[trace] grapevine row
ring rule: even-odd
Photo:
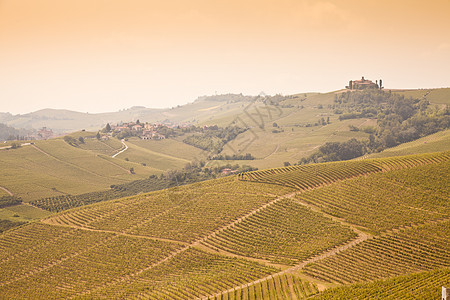
[[[207,299],[222,300],[251,300],[266,299],[270,300],[287,299],[285,300],[294,299],[305,299],[318,293],[318,290],[315,284],[302,280],[298,277],[291,274],[282,274],[284,275],[273,276],[269,279],[251,285],[247,285],[245,288],[235,289],[234,291],[222,294],[219,296],[210,297]]]
[[[407,170],[399,170],[376,174],[366,177],[360,177],[337,183],[300,194],[296,197],[302,202],[308,203],[318,207],[324,212],[344,219],[351,223],[366,227],[372,232],[377,233],[400,226],[427,220],[437,220],[450,216],[450,202],[448,197],[450,193],[449,178],[450,160],[434,164],[425,165]]]
[[[293,265],[327,249],[343,243],[357,235],[352,230],[298,203],[288,198],[274,204],[227,229],[222,231],[206,240],[204,244],[213,249],[222,250],[240,255],[268,260],[275,263]]]
[[[368,283],[359,283],[330,289],[325,291],[313,299],[331,300],[338,299],[384,299],[388,300],[405,299],[438,299],[441,295],[441,287],[450,285],[450,268],[444,268],[431,271],[405,275],[383,280],[379,280]]]
[[[306,266],[303,270],[306,274],[328,282],[335,282],[343,284],[366,281],[399,275],[414,272],[450,267],[450,242],[448,238],[450,234],[450,221],[443,221],[392,231],[387,234],[370,239],[336,255]]]
[[[402,169],[416,167],[421,165],[434,164],[450,160],[450,152],[427,154],[415,155],[377,159],[340,162],[294,166],[243,173],[238,175],[240,180],[249,181],[262,182],[281,185],[299,189],[307,189],[319,186],[325,184],[362,175],[385,171],[400,170]]]

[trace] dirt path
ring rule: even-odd
[[[32,146],[33,148],[47,156],[48,156],[55,160],[59,162],[73,167],[88,173],[98,177],[104,178],[111,179],[110,177],[102,175],[96,173],[86,169],[77,165],[60,159],[41,149],[36,146],[37,145],[32,144]],[[128,181],[124,179],[123,179],[117,179],[126,182]]]
[[[337,254],[338,253],[356,245],[372,237],[372,236],[363,232],[359,230],[353,226],[338,219],[333,217],[337,221],[348,226],[357,234],[356,238],[340,246],[333,248],[311,258],[304,261],[299,264],[274,274],[269,275],[263,278],[258,279],[252,282],[248,282],[239,286],[234,287],[224,291],[214,294],[202,297],[196,299],[208,299],[212,298],[219,297],[223,294],[226,294],[230,292],[234,292],[236,290],[243,289],[263,282],[278,276],[283,275],[287,273],[294,273],[299,270],[303,268],[308,264],[313,263],[326,258]],[[306,206],[310,206],[305,204],[304,204]],[[317,211],[321,212],[320,210]]]
[[[130,279],[167,261],[179,254],[184,252],[192,247],[200,248],[201,249],[208,246],[202,245],[203,242],[221,232],[243,221],[257,213],[278,202],[288,198],[292,198],[296,195],[304,192],[308,190],[320,188],[321,186],[308,189],[300,190],[280,196],[256,208],[232,222],[220,227],[203,237],[189,244],[181,242],[182,247],[174,251],[164,258],[131,274],[117,278],[93,289],[77,295],[73,297],[76,297],[88,295],[98,290],[109,287]],[[304,261],[298,265],[268,276],[221,292],[216,294],[216,296],[220,296],[221,294],[250,286],[269,279],[273,277],[298,270],[304,267],[306,264],[317,261],[337,253],[355,245],[371,237],[352,226],[351,227],[357,235],[357,238],[350,241],[344,244],[326,251],[321,254]],[[163,240],[163,239],[156,238],[120,232],[104,230],[99,230],[91,228],[73,225],[64,225],[52,222],[50,218],[40,221],[53,226],[66,226],[85,230],[112,233],[130,237]],[[168,242],[177,242],[179,241],[168,240],[164,240]],[[200,298],[203,299],[208,299],[208,296]],[[227,253],[221,253],[225,255]]]
[[[81,296],[89,295],[98,290],[123,282],[139,275],[146,271],[156,267],[169,260],[175,256],[189,249],[191,247],[189,246],[185,246],[179,249],[178,249],[171,253],[163,259],[135,272],[115,279],[95,288],[73,296],[68,299],[78,298]]]
[[[118,155],[122,153],[128,149],[128,147],[122,138],[121,142],[124,146],[124,148],[117,153],[111,156],[113,158],[114,158]]]
[[[98,229],[87,227],[72,225],[65,225],[57,223],[52,222],[52,218],[48,219],[41,220],[41,222],[48,225],[66,227],[77,229],[94,232],[110,233],[122,236],[137,238],[166,242],[175,243],[185,246],[189,246],[189,244],[184,242],[162,238],[153,237],[140,235],[125,233],[127,232],[122,232],[110,230],[106,230]]]
[[[112,239],[118,236],[111,236],[113,237],[106,238],[94,244],[75,252],[71,253],[71,254],[49,262],[42,266],[37,266],[33,269],[17,277],[15,277],[8,281],[0,282],[0,287],[28,278],[36,274],[47,270],[56,266],[61,265],[65,261],[81,255],[86,252],[101,245],[105,244]]]
[[[274,151],[262,159],[266,159],[273,155],[279,150],[280,144],[277,144],[277,145]]]
[[[32,147],[38,151],[46,155],[47,156],[54,158],[54,159],[59,161],[62,162],[62,161],[46,152],[43,150],[39,148],[35,145],[33,143]]]
[[[0,185],[0,189],[2,189],[3,190],[11,196],[14,196],[14,194],[6,188],[1,186]]]

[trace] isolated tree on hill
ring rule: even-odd
[[[108,122],[104,130],[106,132],[110,132],[111,131],[111,127],[109,123]]]
[[[101,137],[99,132],[97,132],[96,137],[99,141]]]

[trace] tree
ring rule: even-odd
[[[111,127],[109,123],[108,122],[104,129],[104,132],[110,132],[111,131]]]
[[[96,136],[97,140],[100,140],[101,137],[99,132],[97,132]]]
[[[81,136],[78,138],[79,142],[84,144],[84,142],[85,142],[83,137]]]

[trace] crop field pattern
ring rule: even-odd
[[[365,298],[395,295],[400,298],[417,288],[418,295],[435,295],[435,288],[448,284],[450,261],[450,225],[448,176],[450,152],[289,167],[252,172],[79,207],[54,214],[37,222],[15,228],[0,235],[0,298],[30,298],[45,299],[64,298],[87,299],[109,298],[166,299],[302,299],[313,297],[328,299]]]

